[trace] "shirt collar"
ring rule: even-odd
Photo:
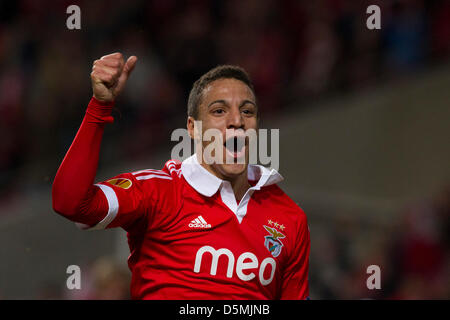
[[[222,185],[223,181],[211,173],[199,164],[196,154],[194,154],[182,162],[181,167],[182,174],[186,180],[196,191],[205,196],[210,197],[216,193]],[[269,169],[263,166],[250,164],[248,167],[248,180],[253,181],[257,181],[256,185],[250,188],[257,190],[264,186],[275,184],[283,180],[283,177],[274,169]]]

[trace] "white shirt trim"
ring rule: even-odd
[[[257,181],[256,185],[248,189],[238,206],[233,190],[229,181],[222,180],[211,173],[199,164],[196,154],[184,160],[181,165],[181,170],[183,175],[186,180],[196,191],[205,196],[210,197],[216,193],[220,188],[220,193],[222,200],[232,212],[234,212],[240,223],[247,212],[247,206],[252,194],[256,190],[260,190],[261,187],[267,186],[278,183],[284,179],[276,170],[267,168],[260,165],[248,165],[248,179],[252,181]]]
[[[100,222],[95,225],[91,227],[88,225],[80,223],[75,223],[78,227],[84,230],[97,230],[104,229],[113,221],[117,214],[119,210],[119,202],[114,190],[110,187],[102,184],[95,184],[95,186],[99,187],[105,196],[107,200],[108,206],[108,212],[106,216]]]

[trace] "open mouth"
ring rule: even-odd
[[[245,155],[246,137],[244,136],[234,136],[227,139],[224,144],[227,156],[232,158],[233,159],[240,159],[244,157]]]

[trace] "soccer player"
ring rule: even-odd
[[[106,181],[94,184],[104,126],[114,120],[110,114],[117,96],[122,90],[138,59],[133,55],[125,62],[120,53],[113,53],[95,61],[91,75],[93,94],[80,128],[57,173],[53,184],[52,197],[54,210],[84,229],[99,229],[121,227],[127,231],[130,253],[128,264],[132,273],[131,298],[136,299],[305,299],[309,296],[308,273],[310,238],[305,213],[276,184],[283,179],[279,173],[259,165],[248,164],[248,142],[240,149],[223,147],[224,158],[239,159],[245,154],[245,161],[218,161],[209,164],[196,153],[182,162],[169,159],[161,170],[148,169],[122,174]],[[233,139],[242,139],[242,133],[258,127],[258,109],[252,83],[244,70],[235,66],[218,66],[205,74],[194,83],[188,102],[187,130],[193,139],[195,132],[194,121],[202,121],[202,130],[219,129],[225,140],[227,130],[233,132]],[[200,145],[203,150],[211,142],[203,141]]]

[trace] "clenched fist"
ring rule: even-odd
[[[112,102],[123,89],[127,80],[135,65],[137,60],[137,56],[130,56],[125,63],[121,53],[112,53],[114,54],[105,55],[99,60],[94,60],[91,76],[93,95],[97,100],[105,102]]]

